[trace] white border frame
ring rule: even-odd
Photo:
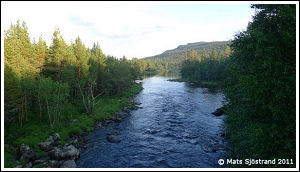
[[[84,171],[148,171],[299,171],[299,2],[297,1],[144,1],[140,2],[136,1],[102,1],[101,4],[106,5],[153,5],[157,4],[162,5],[173,5],[196,4],[218,4],[222,5],[231,4],[295,4],[296,6],[296,168],[76,168],[72,169],[68,168],[9,168],[4,168],[4,115],[1,115],[1,171]],[[4,28],[1,27],[1,114],[4,114]],[[60,3],[60,5],[68,5],[71,1],[57,1],[53,2],[49,1],[44,2],[38,1],[29,1],[25,2],[23,1],[19,3],[24,3],[28,4],[30,3],[34,4],[38,3],[49,4],[55,3],[56,4]],[[91,3],[91,1],[76,1],[72,4],[82,5],[87,3]],[[1,26],[3,26],[4,16],[4,10],[1,10]],[[6,3],[5,1],[1,1],[1,9],[5,7]],[[92,1],[92,3],[100,3],[98,2]]]

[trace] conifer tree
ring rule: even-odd
[[[217,59],[218,55],[216,48],[214,48],[210,55],[210,58],[213,59]]]
[[[202,59],[205,59],[209,57],[209,55],[207,53],[205,48],[203,48],[202,51]]]

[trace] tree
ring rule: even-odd
[[[217,59],[218,55],[216,48],[214,48],[210,55],[210,58],[215,59]]]
[[[224,57],[227,58],[230,56],[231,52],[231,50],[229,46],[227,44],[226,46],[223,52],[224,52]]]
[[[200,61],[200,58],[198,54],[195,50],[188,50],[186,53],[185,59],[186,59],[192,62]]]
[[[209,57],[210,56],[206,53],[206,49],[204,47],[202,50],[202,59],[205,59]]]
[[[43,72],[43,73],[46,77],[50,77],[53,79],[57,80],[61,80],[62,73],[62,69],[68,62],[69,61],[69,57],[67,45],[62,37],[58,28],[56,28],[53,34],[52,41],[52,42],[50,46],[48,55],[46,56],[45,65]]]
[[[30,41],[30,40],[27,27],[25,22],[23,22],[21,26],[20,21],[19,22],[18,20],[16,25],[11,25],[11,28],[5,32],[4,44],[4,48],[5,52],[4,53],[5,59],[10,66],[11,67],[12,67],[15,72],[17,77],[21,78],[28,77],[26,76],[31,77],[35,76],[38,71],[38,67],[37,62],[34,58],[34,50]]]
[[[228,72],[227,86],[225,90],[228,104],[226,105],[225,110],[227,115],[226,122],[233,149],[237,151],[237,158],[243,158],[248,157],[270,159],[282,157],[289,157],[295,159],[296,141],[295,143],[296,133],[295,123],[296,105],[296,20],[296,5],[290,5],[270,4],[266,5],[261,4],[259,5],[251,5],[258,10],[252,21],[248,26],[246,31],[237,34],[231,46],[233,51],[229,60],[230,64]]]
[[[88,59],[89,57],[86,49],[84,45],[79,37],[77,37],[75,41],[74,48],[74,53],[77,60],[77,74],[78,80],[80,80],[82,76],[82,78],[86,78],[88,75],[88,70],[89,66],[88,63]]]
[[[42,68],[44,64],[46,58],[47,50],[47,46],[45,41],[40,37],[37,45],[33,45],[35,46],[36,55],[36,59],[38,63],[38,67],[40,75],[42,72]]]

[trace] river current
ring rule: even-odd
[[[210,113],[222,106],[222,102],[224,95],[219,90],[212,90],[195,86],[184,82],[171,82],[167,80],[175,77],[166,76],[155,76],[143,79],[143,85],[144,89],[135,97],[136,101],[142,103],[139,109],[131,111],[129,115],[120,123],[112,123],[108,127],[96,129],[87,136],[87,148],[81,152],[80,157],[76,162],[77,167],[84,168],[186,168],[206,168],[223,167],[218,164],[218,160],[223,157],[224,151],[224,139],[221,135],[224,116],[215,116]],[[116,132],[121,141],[120,143],[111,143],[106,140],[106,133]]]

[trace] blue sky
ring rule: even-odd
[[[75,40],[77,36],[80,36],[86,46],[90,47],[98,41],[104,53],[118,57],[122,57],[124,55],[129,58],[136,57],[140,58],[160,54],[166,50],[175,48],[180,45],[194,42],[205,41],[221,41],[233,39],[234,34],[238,32],[246,29],[248,23],[254,14],[254,9],[250,9],[250,4],[246,2],[231,3],[219,2],[212,2],[143,2],[57,2],[9,2],[1,3],[2,17],[2,25],[5,30],[9,29],[10,24],[15,24],[18,19],[26,22],[28,27],[31,38],[37,40],[41,36],[47,42],[47,46],[51,44],[51,38],[55,28],[58,27],[67,43]]]

